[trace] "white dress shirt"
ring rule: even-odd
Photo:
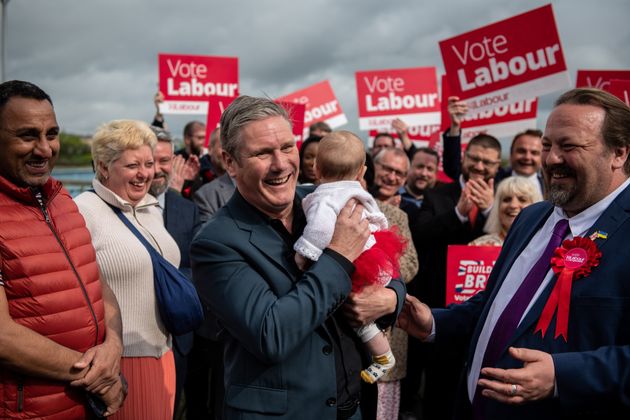
[[[158,201],[158,208],[160,212],[162,215],[163,217],[165,206],[165,192],[163,192],[156,197]]]

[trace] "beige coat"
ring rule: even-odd
[[[407,247],[400,261],[400,270],[402,278],[405,283],[409,283],[418,272],[418,259],[416,250],[412,241],[408,223],[408,218],[406,213],[398,208],[380,201],[377,201],[379,208],[385,215],[390,226],[396,226],[401,234],[407,241]],[[394,368],[385,375],[380,381],[385,382],[390,382],[399,380],[406,377],[408,337],[407,333],[400,328],[392,327],[385,332],[396,360]]]

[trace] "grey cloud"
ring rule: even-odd
[[[8,4],[7,77],[29,80],[41,85],[53,98],[61,124],[70,132],[90,133],[101,123],[114,118],[135,118],[150,121],[153,111],[152,97],[157,88],[157,53],[162,52],[239,57],[241,92],[245,94],[279,96],[329,78],[349,119],[348,129],[358,130],[354,72],[360,70],[424,66],[435,66],[443,73],[438,41],[548,3],[544,1],[507,2],[503,0],[455,1],[421,1],[403,0],[386,3],[379,0],[356,1],[330,0],[297,1],[197,0],[176,1],[150,0],[123,1],[13,0]],[[626,23],[630,12],[630,3],[624,0],[602,2],[557,0],[552,2],[572,80],[578,68],[604,68],[630,69],[630,26]],[[556,93],[541,98],[539,125],[543,124]],[[179,134],[185,122],[193,117],[167,116],[172,131]]]

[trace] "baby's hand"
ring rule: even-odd
[[[296,264],[301,271],[305,271],[307,267],[308,263],[308,261],[305,257],[298,253],[295,253],[295,260]]]

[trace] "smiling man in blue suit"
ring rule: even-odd
[[[497,419],[597,419],[630,418],[630,229],[630,159],[630,108],[616,97],[596,89],[576,89],[561,95],[548,119],[543,139],[543,165],[548,201],[525,208],[513,225],[490,277],[487,289],[463,304],[433,311],[413,297],[409,297],[400,319],[401,326],[411,334],[436,345],[470,345],[466,379],[457,406],[456,418]],[[566,268],[573,264],[583,264],[583,277]]]
[[[237,189],[231,199],[201,230],[192,244],[193,274],[200,296],[218,322],[219,336],[224,345],[225,383],[224,417],[244,419],[362,419],[362,409],[375,404],[376,398],[362,400],[360,373],[362,366],[362,346],[351,328],[351,323],[363,324],[375,320],[383,326],[391,324],[402,307],[405,291],[403,283],[397,279],[385,288],[368,289],[355,296],[350,293],[354,259],[359,256],[369,235],[367,221],[361,219],[362,206],[351,200],[339,214],[331,242],[318,261],[303,272],[295,265],[293,246],[306,224],[301,205],[301,191],[296,194],[299,158],[287,113],[282,107],[268,99],[243,96],[233,101],[221,117],[221,139],[227,172],[235,180]]]

